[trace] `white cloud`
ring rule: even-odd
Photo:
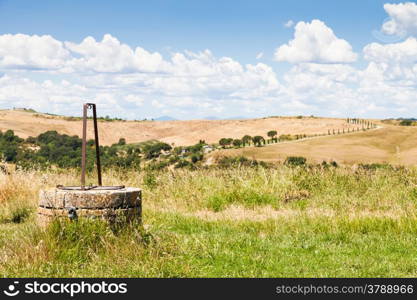
[[[386,44],[384,45],[376,43],[372,43],[364,47],[364,56],[370,63],[365,71],[369,75],[376,79],[377,78],[390,82],[394,82],[398,86],[417,86],[417,40],[414,38],[409,38],[401,43]]]
[[[319,20],[313,20],[311,23],[299,22],[295,27],[294,39],[276,49],[275,54],[275,60],[293,63],[311,62],[316,63],[349,63],[354,62],[357,58],[357,54],[354,53],[350,44],[345,40],[336,37],[331,28],[327,27],[325,23]]]
[[[284,25],[284,27],[289,28],[293,27],[295,23],[294,22],[293,20],[288,20]]]
[[[39,36],[35,35],[31,36],[23,34],[19,34],[13,35],[9,34],[0,35],[0,68],[21,69],[58,69],[63,67],[70,57],[70,54],[68,50],[64,48],[63,43],[48,35]]]
[[[49,36],[0,35],[0,84],[0,107],[22,106],[31,107],[37,110],[74,115],[79,114],[82,101],[87,99],[100,105],[100,115],[122,116],[133,119],[155,117],[168,113],[177,118],[196,118],[212,115],[223,117],[252,114],[251,116],[267,115],[304,114],[346,116],[400,116],[406,113],[417,113],[417,39],[410,38],[400,43],[383,45],[376,43],[368,44],[362,51],[369,65],[361,70],[347,63],[356,57],[348,43],[337,38],[323,22],[315,20],[310,23],[299,22],[296,27],[294,39],[286,45],[286,60],[296,63],[290,70],[280,75],[281,81],[271,66],[261,63],[243,65],[231,57],[217,57],[209,50],[197,52],[176,52],[165,58],[157,52],[150,52],[140,47],[134,48],[121,42],[111,35],[105,35],[100,42],[89,36],[79,43],[61,42]],[[336,49],[331,57],[325,48]]]
[[[142,106],[144,102],[144,100],[143,98],[133,94],[129,94],[123,98],[128,102],[133,104],[137,106]]]
[[[161,55],[157,52],[151,53],[139,47],[134,50],[127,45],[122,43],[116,38],[107,33],[103,38],[101,42],[97,42],[93,37],[87,37],[79,44],[69,42],[65,42],[65,47],[82,57],[78,58],[73,58],[68,65],[78,70],[84,71],[105,72],[164,72],[169,68],[168,63],[164,61]]]
[[[386,12],[391,18],[382,25],[382,30],[385,34],[394,35],[413,35],[417,34],[417,4],[413,2],[405,2],[407,3],[390,4],[388,3],[383,6]]]
[[[372,43],[365,46],[363,51],[366,59],[371,61],[382,62],[390,64],[397,63],[417,63],[417,40],[414,38],[409,38],[403,42],[397,43],[387,44],[383,45],[378,43]]]

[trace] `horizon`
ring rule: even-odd
[[[142,119],[138,119],[120,118],[116,116],[108,115],[101,115],[98,110],[97,115],[98,118],[105,118],[116,119],[120,121],[177,121],[224,121],[260,119],[275,118],[306,118],[329,119],[352,119],[359,118],[355,116],[342,117],[338,117],[319,115],[267,115],[256,117],[243,117],[239,116],[224,118],[220,118],[213,116],[207,116],[200,118],[181,119],[177,119],[167,115],[162,115],[158,117],[146,117]],[[11,108],[0,108],[0,111],[20,111],[37,114],[41,114],[59,117],[69,117],[82,118],[82,112],[75,114],[67,114],[63,113],[61,114],[38,111],[32,108],[28,107],[13,107]],[[392,117],[390,118],[369,118],[366,120],[417,120],[417,117]]]
[[[222,2],[162,1],[144,2],[126,1],[122,5],[104,1],[44,1],[40,3],[0,0],[0,107],[28,107],[47,113],[77,116],[85,99],[98,104],[101,114],[124,119],[155,119],[165,115],[179,120],[202,119],[213,117],[221,119],[239,118],[262,118],[268,115],[290,116],[305,115],[318,115],[333,118],[355,117],[368,119],[413,118],[417,115],[417,24],[413,21],[417,16],[417,6],[414,2],[394,1],[369,1],[338,3],[326,0],[311,2],[305,0],[295,1],[234,1]]]

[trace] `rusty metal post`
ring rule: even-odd
[[[85,185],[86,165],[86,150],[87,122],[87,114],[88,104],[84,104],[83,107],[83,122],[82,141],[82,155],[81,166],[82,170],[81,175],[81,189],[83,190],[85,189]]]
[[[98,181],[98,185],[101,186],[102,186],[101,167],[100,158],[99,139],[97,122],[96,105],[91,103],[87,104],[92,108],[93,112],[94,131],[95,137],[96,158],[97,171]]]

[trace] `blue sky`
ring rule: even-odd
[[[181,119],[198,118],[215,115],[221,118],[236,116],[257,117],[268,115],[311,114],[329,116],[393,117],[417,115],[416,96],[415,60],[410,59],[410,51],[415,51],[414,46],[417,23],[416,5],[412,2],[367,0],[362,1],[124,1],[0,1],[0,107],[30,106],[43,111],[67,114],[79,114],[78,107],[85,97],[103,105],[103,113],[132,119],[168,115]],[[326,52],[326,43],[333,43],[335,56]],[[123,44],[134,52],[137,47],[147,52],[130,55]],[[87,37],[92,37],[95,43],[84,42]],[[300,39],[291,46],[297,32]],[[110,67],[114,59],[115,67]]]

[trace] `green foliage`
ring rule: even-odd
[[[291,157],[287,157],[285,161],[285,164],[291,166],[302,166],[306,164],[306,159],[305,157],[289,156]]]
[[[259,147],[263,144],[261,143],[265,144],[265,139],[261,136],[254,136],[252,139],[253,143],[257,146]]]
[[[264,167],[268,167],[268,164],[262,161],[252,160],[249,159],[243,156],[239,156],[235,157],[223,157],[221,158],[217,161],[217,165],[221,168],[242,167],[242,166],[247,167],[254,167],[259,166]]]
[[[239,139],[234,139],[232,143],[234,147],[235,146],[236,147],[240,147],[242,145],[242,141]]]
[[[15,162],[19,152],[21,151],[20,147],[23,140],[17,136],[16,136],[12,130],[8,130],[4,133],[3,134],[0,130],[0,159],[2,158],[4,161],[9,162]]]
[[[230,146],[233,141],[233,139],[231,138],[223,138],[219,140],[219,145],[223,147],[224,148],[226,148],[226,146]]]
[[[157,142],[157,143],[149,145],[146,145],[144,148],[145,158],[148,159],[156,158],[160,156],[162,150],[163,151],[168,151],[172,150],[172,148],[169,144],[161,142]]]
[[[271,138],[271,141],[273,141],[277,142],[277,137],[276,139],[277,134],[278,134],[276,130],[272,130],[267,132],[267,136]]]
[[[63,168],[78,168],[81,164],[81,150],[82,140],[76,136],[69,136],[65,134],[60,134],[55,131],[48,131],[36,137],[29,137],[25,140],[16,136],[13,131],[9,130],[0,135],[0,154],[5,161],[15,163],[19,166],[25,169],[34,168],[45,168],[54,165]],[[119,147],[124,146],[125,141],[122,137],[118,143],[111,146],[100,147],[101,161],[103,167],[138,168],[140,163],[139,149],[127,146],[126,151],[119,152]],[[87,141],[87,170],[91,171],[94,168],[95,154],[94,148],[95,144],[93,140]]]
[[[188,161],[183,159],[181,160],[179,160],[174,166],[174,168],[178,169],[179,168],[184,168],[189,166],[192,164]]]
[[[12,211],[11,222],[16,223],[21,223],[25,221],[29,216],[31,211],[29,208],[25,207],[18,207]]]
[[[411,120],[403,120],[398,124],[401,126],[413,126],[414,124],[415,123]]]
[[[202,160],[203,159],[203,155],[201,154],[194,154],[192,155],[191,156],[191,161],[192,163],[196,163]]]
[[[242,137],[242,142],[245,147],[246,144],[250,145],[251,140],[252,142],[252,137],[250,135],[246,135]]]
[[[126,145],[126,139],[124,138],[120,138],[117,144],[121,146],[124,145]]]

